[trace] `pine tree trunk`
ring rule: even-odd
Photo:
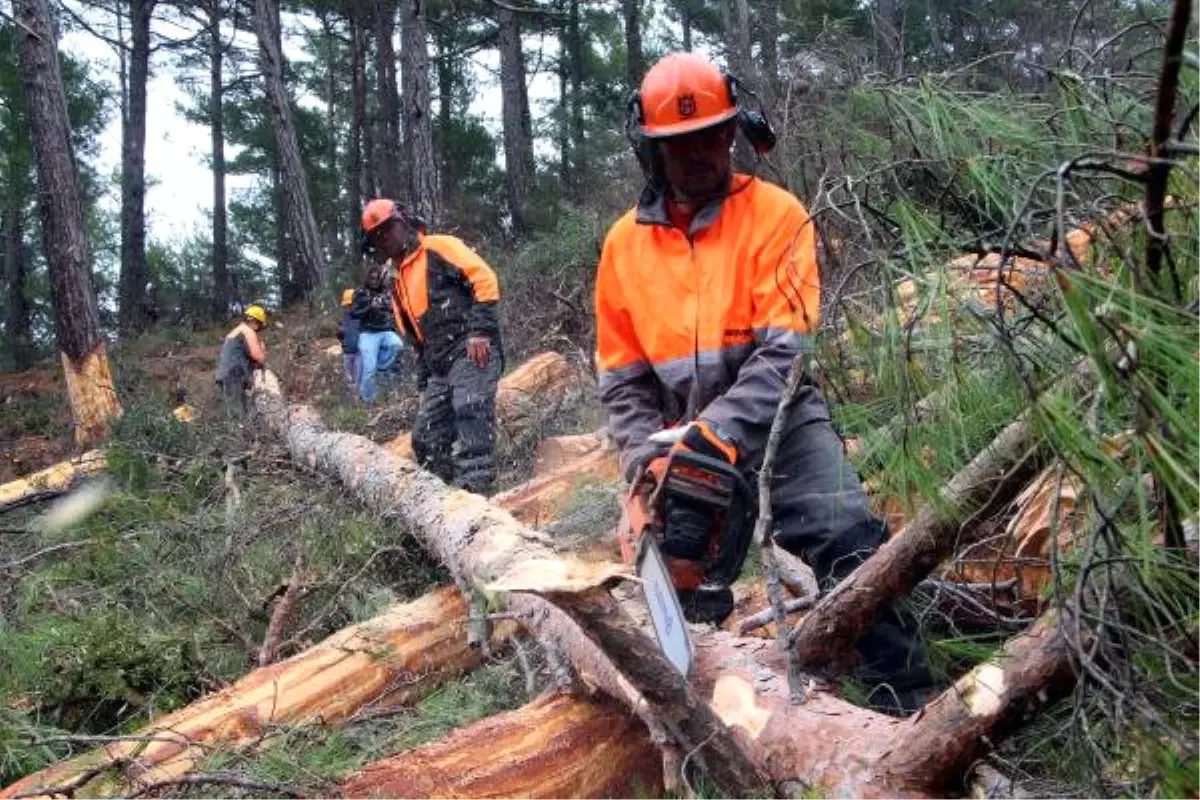
[[[221,31],[222,12],[220,0],[209,0],[209,51],[210,75],[209,115],[212,155],[213,195],[212,240],[213,320],[224,321],[229,314],[231,298],[231,289],[228,265],[228,246],[224,120],[223,45]]]
[[[377,99],[379,110],[378,142],[375,154],[380,192],[386,197],[401,199],[402,186],[400,165],[401,153],[401,140],[399,94],[396,75],[396,56],[393,43],[397,6],[396,0],[374,0],[374,9],[376,56]]]
[[[514,233],[521,235],[528,229],[525,213],[527,175],[523,156],[526,148],[522,117],[522,105],[524,77],[520,28],[516,13],[508,7],[497,7],[496,15],[499,28],[500,76],[502,104],[506,199]]]
[[[27,369],[32,359],[32,344],[30,310],[25,284],[28,265],[25,250],[24,206],[27,198],[15,185],[9,185],[6,189],[5,207],[3,214],[3,248],[5,283],[7,290],[5,309],[5,323],[9,352],[14,371]]]
[[[557,74],[559,86],[559,100],[557,114],[557,140],[559,155],[559,178],[560,188],[564,195],[568,194],[571,184],[571,160],[572,156],[569,125],[568,121],[570,96],[569,89],[569,68],[567,54],[569,50],[569,27],[565,24],[559,28],[559,53],[557,61]]]
[[[693,49],[693,15],[689,0],[684,0],[680,9],[682,46],[684,51],[691,52]]]
[[[439,199],[437,172],[437,158],[434,146],[428,39],[424,0],[404,0],[400,5],[402,79],[403,83],[402,101],[404,124],[404,140],[409,179],[409,203],[432,227],[438,223]]]
[[[441,205],[445,217],[454,199],[454,188],[457,184],[457,170],[449,146],[454,109],[455,67],[451,56],[452,45],[447,35],[435,28],[434,38],[437,50],[436,67],[437,73],[439,109],[435,145],[437,149],[439,162],[440,182],[442,192]]]
[[[903,36],[904,0],[877,0],[873,17],[873,25],[877,54],[878,70],[891,77],[900,77],[903,73]]]
[[[725,22],[730,65],[735,76],[753,85],[757,82],[751,59],[750,20],[748,0],[731,0],[732,8],[722,7],[726,12]],[[739,132],[735,141],[734,154],[734,165],[740,171],[750,173],[755,171],[756,161],[755,153],[743,135]]]
[[[356,245],[360,227],[360,216],[365,200],[373,194],[366,168],[370,159],[364,159],[364,146],[369,142],[365,61],[366,40],[357,5],[349,9],[349,37],[352,101],[352,111],[348,127],[347,164],[347,194],[349,210],[348,242],[352,248]]]
[[[645,63],[642,43],[641,26],[641,0],[621,0],[622,13],[624,22],[626,53],[626,77],[628,85],[631,89],[636,89],[639,85],[645,71]]]
[[[584,77],[583,49],[579,0],[569,0],[569,31],[568,36],[571,94],[571,194],[574,199],[581,200],[583,188],[582,175],[586,174],[586,167],[584,163],[584,121],[582,88]]]
[[[145,248],[145,142],[150,49],[150,24],[157,0],[131,0],[128,7],[131,43],[129,62],[127,106],[122,128],[121,217],[121,263],[119,285],[120,324],[123,333],[134,334],[144,330],[149,323],[151,315],[148,308],[147,283],[149,279]]]
[[[328,10],[321,8],[318,12],[318,17],[321,24],[326,66],[325,91],[324,101],[326,106],[325,123],[326,168],[330,175],[339,175],[336,112],[336,77],[340,68],[336,61],[335,35],[331,14]],[[344,252],[342,248],[340,210],[336,202],[329,204],[329,219],[324,220],[324,240],[326,252],[332,257],[340,257]]]
[[[19,35],[21,75],[27,101],[38,176],[38,194],[46,258],[50,268],[57,343],[61,352],[75,426],[76,441],[82,445],[96,443],[106,435],[110,420],[122,412],[110,376],[104,342],[100,334],[97,300],[92,284],[83,213],[73,159],[67,106],[58,59],[49,0],[14,0],[14,16],[22,29]]]
[[[279,40],[280,26],[278,0],[255,0],[255,25],[259,48],[259,60],[262,73],[279,156],[281,191],[286,229],[292,242],[293,273],[298,290],[305,298],[324,285],[326,277],[325,263],[293,120],[289,96],[284,81],[284,63]]]

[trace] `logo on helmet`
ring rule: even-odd
[[[677,106],[678,112],[681,117],[687,118],[692,116],[696,113],[697,109],[695,98],[693,94],[687,94],[679,97],[677,101]]]

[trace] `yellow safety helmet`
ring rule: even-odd
[[[353,301],[354,289],[346,289],[342,292],[340,304],[343,307],[350,307]]]
[[[254,320],[265,326],[267,322],[267,313],[262,306],[256,304],[250,306],[245,310],[244,315],[246,318]]]

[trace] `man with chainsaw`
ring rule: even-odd
[[[638,203],[609,230],[598,267],[596,297],[599,390],[620,455],[623,474],[635,487],[630,502],[652,495],[661,505],[661,549],[686,616],[693,620],[720,622],[732,611],[731,583],[740,567],[753,523],[756,479],[792,360],[806,352],[819,318],[819,283],[814,226],[803,205],[784,189],[731,169],[730,150],[739,128],[760,157],[774,145],[775,136],[764,114],[742,107],[748,88],[697,54],[681,53],[665,56],[646,75],[640,89],[630,100],[627,133],[647,180]],[[775,461],[771,498],[776,543],[807,561],[825,588],[845,577],[885,539],[885,526],[869,512],[866,496],[830,420],[830,412],[818,388],[806,377],[791,405]],[[908,707],[928,680],[923,650],[911,621],[893,610],[858,642],[861,679],[889,686],[871,697],[882,705]],[[733,566],[714,578],[716,553],[734,537],[744,537]],[[720,506],[740,485],[750,508],[739,513]],[[685,466],[663,479],[675,461]]]
[[[392,294],[395,315],[416,350],[420,404],[413,432],[413,447],[418,463],[448,482],[483,496],[490,493],[494,482],[495,396],[504,361],[498,315],[499,287],[495,272],[478,254],[455,236],[427,234],[424,221],[408,208],[390,199],[376,199],[367,204],[362,215],[363,252],[382,262],[390,259],[397,272]]]

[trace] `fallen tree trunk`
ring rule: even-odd
[[[66,492],[80,479],[104,471],[108,466],[103,452],[99,450],[91,450],[79,456],[63,461],[19,479],[0,485],[0,513],[37,500],[48,499]]]
[[[453,572],[498,597],[523,626],[545,646],[569,662],[582,685],[619,700],[645,723],[653,741],[666,751],[666,763],[677,765],[679,756],[701,766],[717,785],[736,796],[762,792],[764,776],[779,789],[796,782],[845,795],[890,793],[893,784],[911,792],[942,785],[947,775],[963,775],[973,758],[1005,731],[1004,725],[1017,718],[1012,705],[1028,699],[1035,681],[1007,680],[1005,686],[1022,687],[1021,691],[1001,691],[981,724],[966,731],[972,739],[944,756],[931,739],[910,736],[905,726],[916,724],[864,710],[823,692],[811,692],[808,703],[790,703],[781,655],[773,643],[716,632],[696,632],[696,667],[690,685],[676,674],[656,647],[602,586],[624,572],[618,565],[588,564],[549,551],[539,536],[481,499],[448,487],[412,465],[387,457],[363,438],[326,432],[311,409],[284,405],[269,381],[256,394],[257,405],[286,439],[296,461],[337,474],[368,506],[399,516]],[[1020,657],[1007,657],[990,666],[1007,676],[1011,666],[1031,674]],[[1005,652],[1037,658],[1041,645],[1016,642]],[[952,689],[934,705],[949,712],[959,689]],[[1031,695],[1046,703],[1054,699],[1056,685]],[[1066,649],[1058,647],[1045,657],[1061,665]],[[875,770],[874,762],[890,755],[890,772]]]
[[[721,790],[738,797],[761,790],[765,779],[759,769],[710,709],[693,695],[686,682],[640,628],[617,612],[614,600],[593,590],[630,574],[626,565],[609,562],[586,562],[567,554],[555,554],[546,536],[519,524],[511,515],[477,495],[452,489],[408,460],[399,459],[362,437],[329,432],[313,409],[302,405],[288,406],[282,399],[277,378],[267,371],[256,376],[255,403],[267,424],[283,437],[296,463],[335,475],[372,510],[402,520],[427,549],[459,579],[488,595],[495,595],[511,609],[528,608],[543,620],[552,612],[571,613],[571,624],[555,625],[558,650],[566,654],[578,673],[581,664],[570,654],[589,650],[597,653],[598,670],[611,678],[603,686],[618,700],[641,697],[648,702],[631,706],[644,715],[667,714],[672,744],[692,757]],[[612,637],[627,649],[637,648],[637,658],[615,664],[610,653],[596,651],[593,637]],[[522,622],[540,638],[545,630],[528,614]],[[658,720],[643,716],[653,728]]]
[[[466,644],[467,606],[459,593],[450,587],[394,607],[381,616],[340,631],[314,647],[287,660],[254,671],[230,687],[160,719],[127,739],[117,737],[108,745],[33,774],[0,791],[0,799],[33,794],[61,794],[64,786],[73,785],[75,792],[99,796],[123,795],[140,786],[182,775],[197,768],[200,760],[218,751],[243,748],[264,742],[275,727],[319,723],[330,724],[345,720],[367,706],[387,708],[414,702],[448,679],[477,665],[482,656]],[[497,637],[509,634],[512,625],[498,626]]]
[[[441,740],[373,763],[344,780],[340,795],[349,798],[396,797],[426,798],[501,797],[546,798],[622,797],[660,797],[662,790],[662,762],[643,725],[610,700],[581,698],[565,694],[548,694],[517,710],[493,716],[456,730]]]

